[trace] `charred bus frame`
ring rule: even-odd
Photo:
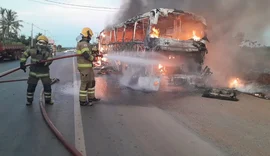
[[[182,10],[160,8],[158,9],[154,9],[149,12],[139,15],[124,22],[120,24],[105,29],[100,33],[99,38],[99,48],[101,52],[106,53],[111,53],[118,54],[132,52],[128,54],[134,56],[140,56],[144,54],[141,52],[157,52],[165,54],[170,59],[171,55],[181,55],[181,57],[192,58],[198,65],[195,70],[187,70],[190,71],[201,72],[204,61],[205,54],[208,52],[205,44],[208,40],[206,36],[206,29],[207,27],[205,19],[192,13],[182,11]],[[200,29],[197,34],[191,33],[184,35],[183,24],[188,20],[194,22],[193,28],[196,29],[195,24],[199,25]],[[163,17],[164,21],[164,24],[172,22],[168,20],[170,17],[174,19],[171,25],[172,29],[168,29],[168,31],[172,31],[168,37],[167,28],[162,31],[162,28],[158,29],[160,22]],[[123,70],[124,63],[119,63],[119,61],[116,61],[119,70]],[[151,71],[146,73],[153,75],[153,68],[157,69],[153,65]]]

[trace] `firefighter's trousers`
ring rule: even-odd
[[[51,102],[51,90],[52,92],[51,85],[51,81],[50,76],[44,76],[38,77],[40,76],[34,76],[30,74],[28,80],[27,97],[27,101],[32,103],[33,99],[34,99],[34,95],[36,87],[38,83],[39,79],[41,79],[44,88],[44,92],[45,102],[47,103]]]
[[[94,73],[93,68],[89,68],[85,69],[79,69],[81,82],[80,90],[79,95],[79,99],[81,102],[85,102],[89,99],[91,99],[95,98],[95,77]]]

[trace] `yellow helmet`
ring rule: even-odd
[[[93,36],[93,32],[90,28],[86,27],[84,28],[83,28],[81,33],[83,36],[84,37],[92,37]]]
[[[48,43],[49,42],[47,37],[43,35],[40,35],[37,39],[37,41],[41,41],[42,40]]]

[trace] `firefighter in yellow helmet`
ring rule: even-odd
[[[51,83],[50,74],[49,70],[50,70],[49,66],[51,65],[52,61],[44,63],[39,62],[42,60],[52,59],[52,54],[48,46],[48,39],[46,36],[42,35],[37,38],[37,41],[36,46],[26,50],[23,54],[20,60],[20,68],[26,73],[26,69],[25,64],[29,56],[30,58],[31,56],[31,63],[34,63],[34,65],[31,65],[29,74],[27,92],[27,105],[31,105],[33,101],[34,97],[34,93],[39,80],[40,79],[41,79],[44,89],[45,104],[50,104],[52,105],[53,103],[51,99]]]
[[[76,50],[77,54],[81,54],[81,55],[77,57],[77,61],[78,69],[80,73],[81,83],[79,95],[80,105],[82,106],[93,105],[93,102],[100,101],[100,99],[95,98],[95,86],[96,84],[95,77],[93,69],[93,62],[96,61],[97,57],[96,53],[93,52],[92,47],[89,42],[90,42],[91,38],[93,35],[93,33],[91,29],[86,27],[87,28],[83,28],[81,33],[81,37],[78,41]]]

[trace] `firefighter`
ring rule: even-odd
[[[31,105],[33,101],[34,93],[39,80],[40,78],[41,80],[44,88],[44,92],[45,102],[47,104],[53,105],[53,103],[51,99],[51,83],[50,74],[49,70],[50,70],[49,66],[51,65],[52,61],[41,63],[41,60],[45,60],[53,58],[52,57],[52,53],[49,48],[48,45],[48,38],[42,35],[37,38],[37,41],[36,46],[26,50],[23,54],[20,60],[20,67],[25,73],[26,71],[26,67],[25,65],[27,60],[31,55],[31,63],[34,63],[34,65],[31,65],[29,74],[27,92],[27,101],[26,105]]]
[[[89,105],[92,106],[94,101],[95,102],[100,101],[100,99],[96,98],[95,95],[95,86],[96,84],[95,77],[93,69],[93,63],[97,58],[97,54],[93,51],[92,47],[89,43],[93,34],[92,30],[87,27],[82,29],[81,36],[77,45],[76,52],[81,55],[77,57],[78,69],[80,73],[81,84],[80,88],[79,97],[80,104],[81,106],[85,106]]]

